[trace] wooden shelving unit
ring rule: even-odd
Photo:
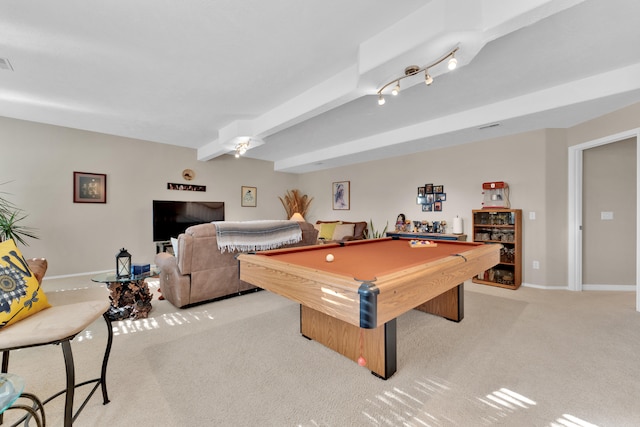
[[[490,269],[485,271],[472,279],[472,282],[511,289],[518,289],[522,281],[522,209],[482,209],[473,211],[473,229],[472,233],[473,241],[488,244],[499,244],[503,246],[500,257],[500,263]]]

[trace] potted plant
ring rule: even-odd
[[[32,228],[22,224],[22,222],[28,215],[24,213],[21,209],[17,208],[13,203],[6,199],[3,195],[8,193],[0,192],[0,241],[12,239],[16,242],[28,246],[28,244],[24,239],[29,238],[38,239]]]
[[[370,239],[375,239],[383,237],[385,237],[387,229],[388,229],[388,220],[382,232],[380,232],[376,231],[373,224],[372,219],[370,219],[370,221],[368,229],[368,234],[367,238]]]

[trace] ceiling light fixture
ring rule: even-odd
[[[448,69],[451,70],[455,69],[457,65],[457,59],[455,58],[455,54],[460,47],[456,47],[433,63],[421,68],[421,67],[415,65],[409,66],[405,68],[404,75],[391,81],[383,86],[377,91],[378,97],[378,105],[385,105],[384,90],[395,84],[391,92],[395,97],[400,91],[400,81],[404,79],[415,75],[424,71],[425,73],[425,84],[429,86],[433,83],[433,78],[429,73],[429,69],[433,68],[449,58]]]
[[[242,142],[240,142],[236,145],[235,150],[235,157],[238,158],[246,153],[246,152],[249,148],[250,142],[250,138],[249,140]]]

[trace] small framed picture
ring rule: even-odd
[[[332,200],[333,210],[350,210],[350,181],[343,181],[339,182],[332,182]]]
[[[431,204],[434,203],[435,199],[434,198],[434,194],[432,193],[427,193],[426,196],[426,202],[427,204]]]
[[[425,192],[426,194],[433,193],[433,184],[425,184]]]
[[[431,204],[423,204],[422,207],[422,211],[425,212],[430,212],[434,209],[432,207],[433,205]]]
[[[73,172],[74,178],[73,203],[106,203],[106,174],[102,174],[81,172]]]
[[[416,199],[416,204],[421,205],[423,205],[427,203],[427,198],[424,196],[418,196]]]
[[[425,195],[425,187],[418,187],[417,192],[418,197],[424,197]]]
[[[436,201],[433,205],[433,210],[436,211],[442,211],[442,203],[440,201]]]
[[[257,207],[257,187],[243,186],[241,188],[241,207]]]
[[[446,201],[446,193],[436,193],[435,196],[435,201]]]
[[[442,193],[444,192],[443,185],[437,185],[433,186],[433,193]]]

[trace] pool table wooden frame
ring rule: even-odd
[[[379,239],[285,249],[238,255],[241,280],[300,303],[300,329],[303,336],[315,340],[357,362],[361,356],[373,374],[387,380],[396,370],[396,317],[414,308],[458,322],[464,317],[463,282],[498,263],[501,245],[469,242],[437,242],[441,250],[448,250],[452,254],[429,260],[430,248],[409,249],[408,239],[384,238]],[[400,265],[393,271],[388,271],[371,278],[358,278],[332,271],[338,264],[325,262],[321,265],[317,264],[318,259],[324,259],[326,253],[333,253],[337,260],[342,259],[345,249],[352,252],[365,249],[364,245],[378,245],[381,250],[389,250],[390,241],[394,241],[392,249],[396,252],[414,255],[419,251],[427,256],[424,261],[407,266]],[[291,253],[315,258],[316,265],[289,259]]]

